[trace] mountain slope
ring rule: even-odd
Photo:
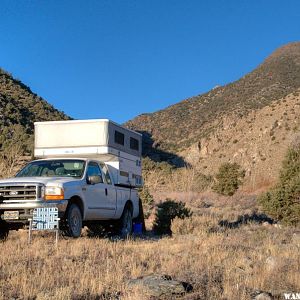
[[[33,125],[35,121],[60,120],[70,119],[67,115],[55,108],[40,97],[31,91],[29,87],[28,87],[18,80],[14,79],[11,75],[0,68],[0,149],[6,147],[13,139],[22,143],[25,152],[29,152],[32,147],[32,143]]]
[[[233,114],[225,116],[220,120],[222,124],[208,138],[203,138],[197,143],[188,148],[181,153],[185,160],[205,174],[215,174],[222,163],[229,162],[235,162],[242,166],[246,173],[249,188],[253,189],[274,183],[277,179],[282,160],[289,146],[300,141],[300,89],[299,89],[261,109],[251,111],[248,115],[241,118]]]
[[[130,128],[141,131],[145,133],[145,142],[146,151],[150,156],[157,150],[161,150],[176,153],[180,153],[199,141],[212,135],[222,124],[223,117],[229,115],[237,116],[239,118],[246,116],[252,111],[261,109],[272,103],[276,100],[284,97],[291,93],[300,87],[300,42],[289,44],[278,49],[253,71],[235,82],[216,88],[205,94],[193,97],[154,113],[141,115],[130,121],[124,124]]]

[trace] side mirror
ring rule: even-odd
[[[87,179],[87,183],[92,185],[100,183],[103,183],[103,180],[101,176],[97,175],[92,175],[94,176],[89,176]]]

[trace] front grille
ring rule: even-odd
[[[39,187],[35,185],[8,185],[6,186],[0,186],[0,202],[14,202],[30,200],[36,200],[38,195]]]

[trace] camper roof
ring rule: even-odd
[[[50,121],[34,122],[34,124],[45,124],[66,123],[64,124],[70,123],[81,122],[79,123],[92,122],[96,122],[98,121],[110,123],[115,125],[128,131],[130,131],[135,134],[142,136],[142,134],[136,131],[129,129],[128,128],[121,125],[111,120],[107,119],[87,119],[83,120],[66,120],[54,121]]]

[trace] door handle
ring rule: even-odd
[[[108,191],[106,187],[105,189],[105,195],[107,196],[108,195]]]

